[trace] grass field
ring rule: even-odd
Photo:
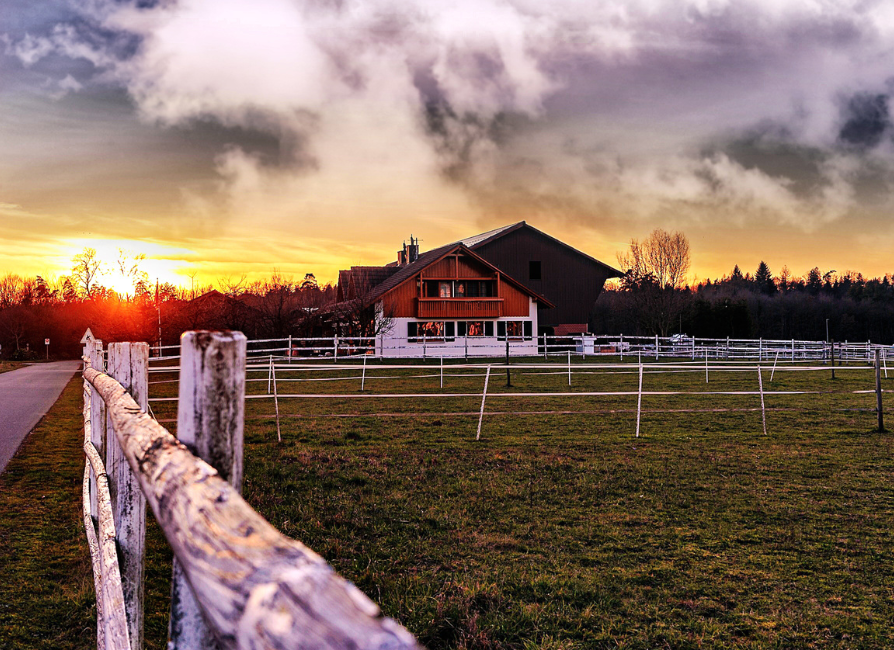
[[[566,374],[514,374],[508,389],[503,368],[491,375],[481,441],[474,441],[484,375],[479,369],[448,368],[444,391],[469,397],[280,399],[282,443],[277,442],[272,399],[247,400],[245,498],[278,528],[317,551],[431,648],[885,648],[894,646],[894,561],[891,554],[894,518],[892,435],[875,433],[874,394],[854,392],[873,388],[874,375],[862,368],[815,372],[765,371],[768,435],[762,433],[759,395],[647,395],[643,399],[642,437],[634,439],[636,396],[500,397],[510,392],[569,391]],[[82,458],[79,447],[77,386],[70,386],[0,480],[0,564],[17,579],[0,588],[0,647],[86,647],[92,631],[89,562],[78,511]],[[164,648],[169,554],[156,526],[149,522],[147,648]],[[706,386],[702,372],[644,375],[644,390],[715,391],[756,390],[757,372],[712,373]],[[437,368],[420,368],[373,373],[366,390],[394,395],[441,393]],[[277,373],[278,393],[359,394],[359,379],[293,383],[285,380],[359,375],[356,369]],[[573,375],[571,392],[636,390],[638,377],[636,367]],[[161,421],[176,417],[173,402],[155,402],[152,409]],[[266,393],[266,375],[252,375],[248,394]],[[152,385],[152,396],[176,395],[176,383]],[[779,390],[815,391],[805,395],[776,395]]]
[[[894,564],[890,558],[894,504],[891,435],[875,433],[874,394],[852,392],[873,388],[874,376],[863,367],[839,368],[833,382],[828,371],[763,373],[766,391],[817,391],[806,395],[767,395],[769,435],[763,436],[758,395],[645,396],[641,438],[634,439],[636,397],[499,397],[511,391],[636,391],[636,367],[573,376],[569,390],[566,374],[514,374],[508,389],[503,368],[492,373],[481,441],[474,441],[484,371],[448,368],[444,392],[476,394],[470,397],[280,399],[283,444],[277,442],[272,400],[247,400],[246,497],[272,524],[315,549],[432,648],[892,647],[894,640],[889,623],[894,617]],[[644,391],[754,391],[758,386],[756,371],[712,374],[708,385],[700,372],[644,375]],[[278,372],[278,393],[359,394],[356,369]],[[441,393],[437,367],[378,372],[390,378],[367,379],[366,390],[384,394]],[[266,373],[249,383],[249,394],[267,392]],[[173,404],[158,403],[158,418],[173,417]],[[347,376],[354,379],[320,382],[287,380]],[[535,367],[523,372],[553,372]]]

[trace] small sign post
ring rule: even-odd
[[[45,338],[46,354],[46,358],[48,361],[48,352],[50,343],[50,339],[49,338]]]

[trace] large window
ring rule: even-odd
[[[497,335],[499,340],[506,340],[507,335],[509,339],[516,339],[531,340],[533,337],[533,323],[530,321],[497,321]]]
[[[496,283],[492,280],[476,280],[428,280],[423,282],[422,296],[428,298],[463,298],[496,297]]]
[[[457,324],[457,335],[469,337],[494,337],[494,321],[459,321]]]
[[[408,322],[408,342],[415,343],[449,341],[454,340],[456,327],[454,322],[448,321],[427,321],[423,322]]]

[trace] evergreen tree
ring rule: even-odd
[[[761,261],[755,273],[753,281],[757,289],[762,293],[771,294],[776,292],[776,287],[774,283],[772,275],[767,264],[763,261]]]

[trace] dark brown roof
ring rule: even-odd
[[[607,269],[612,274],[608,277],[623,277],[624,273],[549,235],[537,229],[523,221],[506,226],[461,240],[457,243],[461,243],[473,250],[522,228],[526,228],[551,241]]]

